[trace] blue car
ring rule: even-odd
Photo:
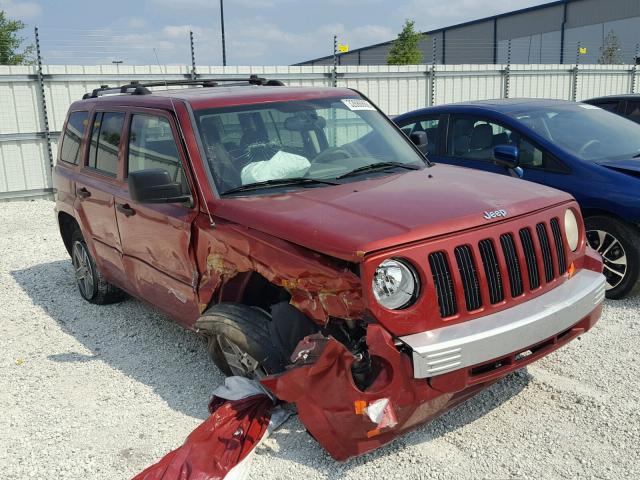
[[[637,286],[640,269],[640,125],[592,105],[558,100],[503,99],[444,105],[418,110],[395,117],[394,121],[408,135],[428,141],[422,147],[432,161],[509,175],[516,172],[526,180],[539,183],[571,193],[581,205],[589,244],[601,254],[604,260],[604,272],[607,279],[607,297],[617,299],[627,295]]]

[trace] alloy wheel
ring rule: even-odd
[[[588,230],[586,234],[589,245],[594,249],[602,256],[604,264],[604,274],[606,278],[606,290],[612,289],[618,286],[623,280],[627,272],[628,266],[626,253],[624,247],[618,239],[610,233],[602,230]]]
[[[92,298],[94,287],[94,279],[92,267],[88,254],[84,245],[80,242],[76,242],[73,249],[72,261],[77,284],[82,294],[86,298]]]
[[[266,377],[269,374],[259,362],[224,335],[217,335],[216,339],[219,349],[223,356],[233,375],[241,376],[251,378],[258,379]]]

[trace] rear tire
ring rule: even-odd
[[[110,304],[120,301],[126,296],[123,291],[106,281],[97,267],[88,249],[81,232],[76,228],[73,232],[71,238],[71,256],[76,282],[81,295],[84,299],[91,303],[101,305]]]
[[[606,291],[606,297],[610,299],[622,299],[631,293],[637,285],[640,272],[640,232],[633,226],[611,217],[602,215],[585,218],[585,226],[588,244],[602,255],[604,263],[604,273],[607,280]]]
[[[283,371],[286,364],[282,353],[273,343],[269,328],[271,318],[264,310],[239,304],[223,303],[214,306],[204,312],[195,326],[208,336],[208,353],[218,368],[227,376],[237,375],[255,379]]]

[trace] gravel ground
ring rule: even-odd
[[[70,262],[59,236],[50,201],[35,201],[0,204],[0,479],[127,479],[181,444],[190,431],[206,418],[209,395],[223,377],[208,360],[202,340],[136,300],[106,307],[94,306],[82,300],[75,287]],[[638,383],[640,372],[640,296],[623,301],[606,303],[603,318],[592,332],[534,365],[508,377],[446,415],[382,449],[342,464],[336,463],[314,442],[294,417],[260,447],[255,458],[251,479],[425,478],[490,479],[519,478],[639,478],[640,417]]]

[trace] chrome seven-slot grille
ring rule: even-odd
[[[520,229],[517,234],[503,233],[497,238],[489,238],[479,241],[476,250],[469,245],[462,245],[455,247],[452,258],[444,251],[437,251],[430,254],[428,259],[436,290],[440,312],[443,318],[456,315],[461,309],[456,293],[456,281],[461,284],[464,297],[464,309],[469,312],[483,308],[483,289],[491,305],[497,304],[505,300],[505,296],[517,297],[528,291],[534,290],[564,274],[567,269],[563,238],[557,218],[552,218],[549,223],[543,222],[536,224],[534,228],[527,227]],[[486,284],[482,284],[479,279],[479,267],[486,278]],[[522,256],[517,253],[519,245]],[[555,263],[552,248],[555,253]],[[474,255],[474,250],[480,255]],[[452,268],[457,268],[457,274]]]

